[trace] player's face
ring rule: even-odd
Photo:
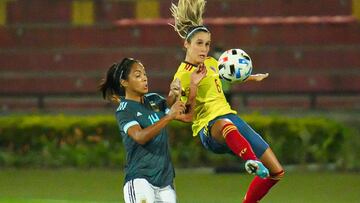
[[[147,77],[144,66],[140,63],[134,63],[131,68],[131,70],[126,81],[123,80],[122,85],[125,87],[126,91],[126,97],[131,96],[141,96],[147,93],[148,91],[148,83]]]
[[[184,45],[187,51],[186,52],[186,56],[185,61],[189,62],[190,63],[198,65],[198,64],[203,63],[207,56],[210,49],[211,38],[211,34],[207,32],[197,32],[191,40],[190,43],[187,41],[185,41]]]

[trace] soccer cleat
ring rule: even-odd
[[[248,160],[247,162],[246,160],[245,167],[246,170],[249,174],[253,174],[259,176],[261,178],[265,178],[269,176],[269,172],[267,168],[259,161],[253,160]]]

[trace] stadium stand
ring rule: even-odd
[[[326,0],[317,1],[305,0],[301,1],[289,0],[207,0],[205,16],[209,18],[220,17],[247,17],[292,16],[324,16],[347,15],[351,14],[352,4],[351,0]],[[13,0],[7,2],[7,24],[23,24],[30,23],[34,24],[43,23],[54,23],[65,24],[71,22],[72,10],[72,1],[63,1],[57,0],[53,1],[45,0],[33,0],[29,1]],[[128,18],[137,18],[137,9],[138,5],[147,2],[156,2],[152,6],[159,10],[157,13],[159,18],[171,18],[169,10],[171,3],[176,1],[162,0],[99,0],[91,2],[94,4],[95,21],[101,23],[110,23],[119,19]]]
[[[166,93],[172,76],[183,57],[182,42],[177,35],[168,24],[172,22],[169,10],[171,1],[163,0],[136,1],[124,0],[102,1],[60,1],[38,0],[28,1],[12,0],[2,4],[7,14],[0,19],[0,60],[0,111],[27,110],[45,109],[50,110],[100,108],[109,107],[101,99],[96,90],[97,84],[107,68],[114,62],[125,56],[131,56],[142,60],[150,77],[150,90]],[[360,24],[351,0],[329,0],[311,1],[259,0],[208,0],[205,23],[211,28],[213,45],[224,48],[241,48],[247,51],[254,60],[254,72],[268,72],[272,75],[263,82],[233,86],[232,92],[239,97],[240,104],[255,109],[277,108],[284,109],[289,108],[360,109]],[[146,19],[143,6],[150,11],[152,20]]]

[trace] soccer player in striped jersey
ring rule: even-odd
[[[176,194],[173,185],[173,180],[175,176],[174,170],[169,151],[168,136],[165,128],[168,123],[174,119],[186,121],[185,104],[180,101],[176,101],[169,110],[165,99],[157,93],[148,93],[147,77],[144,67],[139,61],[129,58],[125,58],[119,63],[113,64],[107,72],[106,76],[101,83],[99,87],[104,99],[117,100],[119,105],[116,111],[116,117],[119,127],[122,140],[126,150],[125,183],[123,188],[125,203],[131,203],[154,202],[161,202],[176,203]],[[196,71],[192,80],[196,84],[204,77],[204,73]],[[169,94],[178,95],[179,91],[172,83]]]
[[[204,147],[209,150],[215,153],[229,153],[234,154],[245,160],[245,167],[249,173],[256,175],[250,185],[243,201],[245,203],[252,203],[259,202],[266,194],[284,175],[284,170],[269,146],[249,125],[238,116],[236,111],[232,110],[230,106],[227,102],[223,93],[222,86],[219,78],[217,61],[213,58],[208,56],[211,42],[211,34],[209,29],[203,25],[202,15],[204,11],[206,2],[203,0],[179,0],[178,5],[172,4],[171,11],[175,21],[174,28],[183,40],[186,51],[185,59],[180,65],[173,79],[179,79],[184,92],[184,99],[194,100],[193,95],[195,95],[195,103],[192,129],[193,131],[193,136],[199,136]],[[195,90],[190,85],[190,76],[192,72],[203,66],[207,68],[207,73]],[[246,81],[261,81],[269,75],[267,74],[256,74],[249,77]],[[169,103],[173,102],[175,97],[169,94],[168,99]]]

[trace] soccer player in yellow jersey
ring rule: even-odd
[[[251,203],[259,202],[266,194],[283,176],[284,170],[269,146],[249,125],[238,116],[236,111],[232,110],[230,106],[227,102],[223,93],[221,82],[219,78],[217,61],[213,58],[208,56],[211,42],[211,34],[208,28],[203,25],[202,20],[202,16],[205,6],[205,0],[179,0],[177,5],[172,4],[171,11],[175,21],[174,28],[184,40],[184,45],[186,52],[185,60],[180,65],[173,79],[181,81],[177,84],[183,89],[182,99],[195,102],[194,107],[191,111],[193,114],[193,124],[192,128],[194,136],[199,136],[204,147],[209,150],[215,153],[232,153],[242,158],[245,162],[245,167],[248,172],[256,175],[249,187],[243,201],[245,203]],[[202,67],[206,67],[206,75],[198,85],[193,85],[190,81],[190,77],[192,72]],[[249,77],[246,81],[260,81],[268,77],[268,74],[256,74]],[[180,97],[179,93],[172,92],[168,97],[168,102],[171,103],[175,101],[177,97]]]

